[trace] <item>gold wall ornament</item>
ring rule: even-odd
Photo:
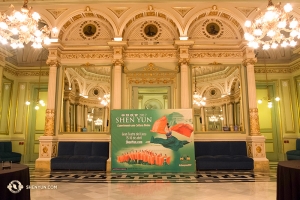
[[[128,78],[127,82],[129,83],[127,84],[151,84],[149,85],[154,84],[174,84],[175,82],[175,78]]]
[[[4,72],[12,75],[17,77],[18,76],[26,76],[24,77],[33,76],[40,76],[41,73],[41,76],[49,76],[49,70],[45,71],[38,72],[40,71],[36,70],[23,70],[19,69],[17,70],[7,66],[4,67]]]
[[[259,121],[258,108],[251,108],[249,109],[250,125],[250,135],[253,136],[259,136],[261,135],[260,130]]]
[[[188,12],[194,8],[195,7],[172,7],[173,9],[181,15],[181,17],[184,17]]]
[[[45,127],[44,136],[54,136],[54,116],[55,114],[54,109],[46,109],[46,114]]]
[[[104,60],[108,59],[112,59],[113,57],[113,53],[64,53],[66,54],[62,54],[61,57],[63,59],[104,59]]]
[[[263,74],[268,73],[268,74],[271,73],[292,73],[293,71],[293,69],[289,67],[268,67],[266,71],[265,67],[261,68],[263,67],[256,67],[255,65],[254,72],[255,73],[265,73]]]
[[[207,64],[210,65],[222,65],[222,63],[219,63],[215,61],[214,62]]]
[[[52,142],[52,148],[51,157],[56,157],[57,155],[57,151],[58,147],[57,149],[57,143]]]
[[[91,66],[95,66],[95,64],[92,64],[88,62],[79,66],[83,66],[88,67]]]
[[[248,59],[244,59],[242,62],[243,66],[247,67],[248,64],[255,65],[256,62],[257,64],[257,58],[246,58]]]
[[[43,153],[47,153],[48,151],[48,149],[45,145],[43,148]]]
[[[149,63],[146,68],[145,66],[143,69],[145,71],[158,71],[159,69],[159,67],[156,67],[153,63]]]
[[[48,142],[40,142],[39,149],[40,149],[39,153],[41,158],[49,158],[50,156],[49,151],[48,151],[50,147],[50,143]]]
[[[140,51],[142,52],[127,52],[123,54],[123,58],[126,59],[137,59],[146,58],[150,59],[155,58],[159,59],[160,58],[177,58],[177,54],[176,51],[172,51],[158,52],[144,52]]]
[[[129,7],[108,7],[109,11],[110,10],[119,18],[128,10],[131,8]]]
[[[202,52],[190,51],[190,58],[239,58],[243,57],[243,53],[241,52],[216,52],[218,51],[212,52]]]

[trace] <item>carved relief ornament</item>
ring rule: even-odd
[[[250,125],[250,135],[253,136],[257,136],[261,135],[260,132],[259,119],[258,112],[258,108],[251,108],[249,109]]]
[[[242,62],[243,66],[245,66],[245,68],[248,64],[255,65],[256,62],[257,64],[257,58],[246,58],[248,59],[244,59]]]
[[[58,61],[55,59],[48,59],[46,62],[47,65],[52,66],[56,66],[57,68],[58,64]]]
[[[243,54],[242,52],[190,52],[190,58],[242,58]]]
[[[180,58],[178,62],[179,64],[183,64],[188,65],[189,64],[189,60],[191,59],[188,58]]]
[[[46,115],[45,130],[44,135],[47,136],[53,136],[54,134],[54,113],[55,115],[54,109],[47,109],[46,111]]]
[[[124,63],[123,59],[115,59],[111,62],[116,66],[116,65],[120,65],[123,66],[124,64]]]

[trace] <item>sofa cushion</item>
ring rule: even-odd
[[[211,142],[195,142],[194,145],[195,150],[195,154],[196,158],[198,156],[208,155],[212,155],[212,153]]]
[[[12,144],[9,140],[9,142],[4,142],[4,152],[12,152]]]
[[[211,148],[213,149],[212,154],[213,155],[230,155],[230,142],[210,142],[212,143],[210,147]]]
[[[232,141],[234,142],[230,142],[230,155],[240,155],[247,156],[246,142],[244,141]]]
[[[59,142],[58,147],[58,156],[70,155],[74,155],[74,147],[75,143],[73,142]]]
[[[300,156],[300,150],[289,150],[291,151],[287,151],[286,154],[289,155],[296,155]]]
[[[91,156],[102,156],[108,158],[109,156],[109,143],[107,142],[93,142],[92,145],[92,149]]]
[[[20,153],[12,152],[3,152],[1,153],[0,151],[0,157],[6,158],[13,157],[21,157],[21,154]]]
[[[297,139],[296,142],[296,150],[300,150],[300,139]]]
[[[107,158],[100,156],[89,156],[87,159],[88,162],[94,162],[92,163],[97,162],[106,162],[107,160]]]
[[[68,158],[69,160],[70,156],[58,156],[60,157],[56,157],[51,159],[51,163],[57,163],[68,162]]]
[[[0,142],[0,152],[4,152],[4,142]]]
[[[84,155],[88,156],[91,155],[92,143],[93,142],[75,142],[74,151],[74,155]]]

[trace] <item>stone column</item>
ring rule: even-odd
[[[6,50],[0,47],[0,101],[2,98],[2,87],[3,77],[4,69],[6,62],[6,57],[9,57],[14,56]]]
[[[201,117],[202,131],[205,132],[206,131],[205,122],[205,114],[204,109],[206,108],[202,107],[200,108],[201,112]]]
[[[164,103],[164,109],[168,109],[169,108],[168,101],[168,95],[163,95]]]
[[[88,109],[87,105],[84,105],[84,112],[83,110],[84,116],[83,117],[84,127],[87,128],[87,121]]]
[[[138,109],[145,109],[143,108],[142,107],[143,99],[143,95],[139,95],[138,98]]]
[[[223,126],[227,126],[227,115],[226,104],[222,105],[223,119],[223,123],[224,121]]]
[[[111,106],[113,110],[114,109],[121,109],[122,89],[122,65],[123,61],[121,60],[116,60],[114,61],[113,74],[113,84],[112,97],[113,97]]]
[[[42,171],[46,170],[47,171],[51,170],[50,161],[51,163],[51,158],[57,155],[58,140],[56,135],[55,137],[55,132],[54,128],[55,122],[55,103],[57,96],[56,88],[57,86],[57,68],[59,65],[58,55],[57,57],[58,52],[57,48],[53,48],[49,47],[49,56],[47,62],[46,62],[49,66],[48,89],[47,106],[46,110],[45,125],[44,135],[39,138],[39,157],[35,163],[35,169],[38,171]],[[61,79],[62,77],[64,75],[61,75]]]
[[[231,103],[229,103],[228,108],[228,119],[230,131],[234,131],[233,115],[233,104]]]
[[[82,111],[81,113],[82,109],[82,106],[79,104],[77,104],[76,107],[76,130],[77,132],[81,132],[82,124]]]
[[[254,171],[269,171],[269,161],[266,157],[265,146],[265,137],[261,135],[260,131],[258,111],[257,105],[256,94],[256,85],[255,80],[254,65],[257,60],[255,57],[254,50],[250,48],[246,48],[244,52],[244,56],[243,65],[246,69],[247,90],[249,114],[249,125],[250,129],[249,136],[246,138],[247,142],[247,151],[249,157],[253,158],[254,162]]]
[[[65,111],[64,115],[65,121],[65,130],[66,132],[70,132],[70,103],[69,99],[66,99],[65,102]]]
[[[181,104],[181,108],[184,109],[192,108],[192,99],[191,88],[189,72],[189,68],[188,64],[189,60],[189,49],[194,43],[194,41],[188,40],[184,41],[175,41],[175,45],[179,46],[178,47],[179,53],[180,76],[180,94]]]

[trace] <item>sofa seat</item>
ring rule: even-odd
[[[254,163],[253,159],[247,156],[246,147],[246,142],[242,141],[223,141],[221,142],[195,142],[195,146],[196,166],[197,170],[252,170],[254,167]]]
[[[58,156],[51,159],[51,169],[54,170],[58,169],[65,170],[97,170],[106,171],[106,162],[108,158],[109,151],[108,146],[108,142],[59,142],[58,149]]]
[[[20,163],[21,159],[21,154],[16,152],[12,152],[12,146],[11,141],[7,141],[3,142],[0,142],[0,163],[3,162],[7,162],[5,161],[16,163]]]
[[[296,142],[296,150],[291,150],[286,152],[287,158],[287,160],[300,160],[300,139],[297,139]]]

